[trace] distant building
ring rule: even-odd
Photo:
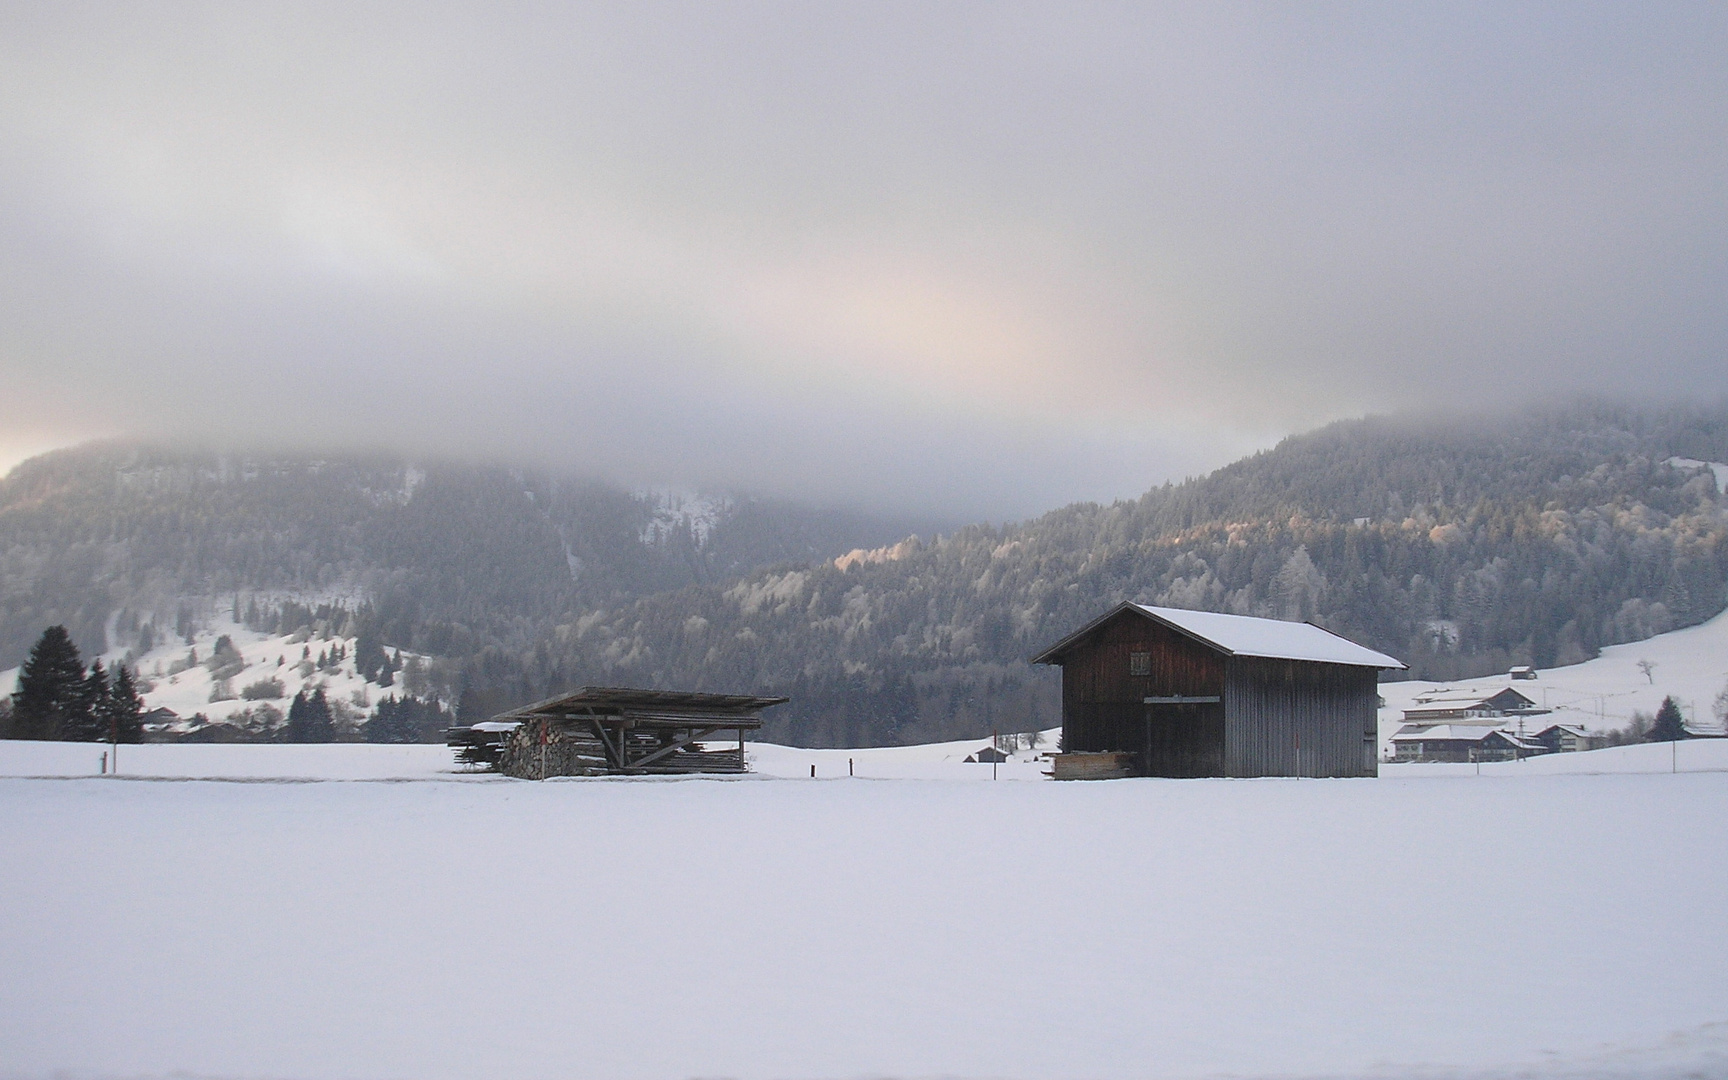
[[[1576,725],[1554,724],[1531,736],[1531,740],[1543,746],[1547,752],[1576,752],[1591,749],[1591,737],[1585,729]]]
[[[1509,716],[1542,714],[1548,710],[1538,709],[1534,701],[1515,689],[1508,687],[1495,691],[1471,690],[1441,690],[1418,696],[1412,707],[1403,712],[1407,724],[1425,724],[1454,723],[1460,721],[1490,721]]]
[[[1515,732],[1504,729],[1471,725],[1440,724],[1405,727],[1393,737],[1394,760],[1398,762],[1474,762],[1513,760],[1548,752],[1547,748],[1533,739],[1519,737]]]
[[[1010,755],[993,746],[988,746],[964,759],[965,763],[998,763],[1010,760]]]
[[[1536,680],[1538,677],[1537,671],[1531,666],[1516,666],[1509,669],[1508,674],[1509,678],[1515,680]]]
[[[1062,666],[1064,753],[1053,758],[1056,778],[1097,774],[1179,777],[1309,776],[1322,778],[1377,775],[1377,683],[1380,670],[1405,668],[1401,662],[1311,624],[1122,603],[1036,656],[1033,662]],[[1088,768],[1069,770],[1068,755]]]

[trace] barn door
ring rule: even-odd
[[[1141,753],[1142,776],[1189,778],[1223,775],[1224,727],[1222,705],[1215,702],[1146,705],[1144,715],[1144,736]]]

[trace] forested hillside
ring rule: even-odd
[[[1700,622],[1723,608],[1728,577],[1728,510],[1711,471],[1670,460],[1728,461],[1728,406],[1661,411],[1590,406],[1441,424],[1395,417],[1336,423],[1202,477],[1108,506],[1077,503],[1016,526],[967,526],[940,536],[899,523],[744,500],[680,517],[654,501],[598,484],[506,470],[373,459],[279,460],[191,457],[138,447],[94,446],[27,462],[0,486],[1,664],[15,663],[46,624],[64,621],[89,652],[109,619],[115,634],[162,632],[214,605],[246,612],[259,595],[268,620],[283,597],[345,605],[372,639],[434,658],[427,682],[471,719],[584,682],[790,693],[793,703],[774,712],[769,737],[817,745],[880,743],[1049,726],[1057,721],[1056,679],[1025,658],[1121,599],[1314,621],[1408,660],[1415,676],[1440,679],[1585,660],[1602,646]]]
[[[859,545],[888,542],[928,524],[742,497],[685,500],[539,472],[375,456],[235,456],[105,442],[53,453],[23,463],[0,483],[0,669],[17,664],[46,625],[65,624],[83,653],[101,652],[107,635],[179,632],[212,610],[278,606],[281,599],[366,610],[368,627],[390,641],[427,640],[442,657],[465,658],[487,645],[523,651],[570,614],[696,583],[729,580],[761,566],[831,557]]]
[[[1563,664],[1585,660],[1602,646],[1696,623],[1722,610],[1728,578],[1728,515],[1711,471],[1666,464],[1671,457],[1728,461],[1728,409],[1645,414],[1599,406],[1441,427],[1395,417],[1338,423],[1200,478],[1109,506],[1073,505],[1016,527],[970,527],[932,543],[907,543],[867,559],[762,573],[728,587],[694,588],[654,597],[562,627],[521,673],[530,684],[540,672],[575,672],[606,681],[773,689],[793,694],[773,736],[833,743],[911,740],[1049,725],[1058,717],[1054,680],[1024,663],[1037,650],[1120,600],[1314,621],[1408,660],[1414,676],[1440,679],[1487,673],[1516,663]]]

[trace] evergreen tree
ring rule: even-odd
[[[325,692],[320,688],[309,695],[303,690],[293,699],[289,711],[285,734],[286,741],[292,743],[328,743],[334,741],[334,726]]]
[[[100,660],[92,660],[88,673],[82,682],[77,708],[64,720],[61,738],[67,741],[93,742],[104,741],[108,736],[108,728],[105,718],[110,707],[111,689],[107,673]]]
[[[291,743],[306,743],[312,741],[308,737],[307,716],[308,704],[306,691],[302,690],[295,695],[291,702],[283,735],[284,740]]]
[[[1656,715],[1654,723],[1646,738],[1650,742],[1671,742],[1686,739],[1687,735],[1679,708],[1671,696],[1665,697]]]
[[[143,701],[136,689],[134,677],[128,668],[123,664],[115,668],[102,726],[106,737],[111,741],[131,744],[143,742]]]
[[[366,724],[365,735],[368,742],[396,744],[414,743],[418,741],[416,702],[411,698],[398,699],[392,694],[380,700],[373,718]]]
[[[84,668],[78,651],[64,625],[55,625],[46,629],[33,647],[20,672],[17,689],[13,696],[13,739],[60,740],[70,718],[74,722],[83,700]]]
[[[327,743],[335,741],[335,733],[334,720],[324,690],[319,687],[308,701],[310,718],[309,727],[314,736],[310,741]]]
[[[370,619],[363,619],[357,636],[354,657],[356,672],[368,681],[376,681],[377,672],[388,662],[379,635]]]

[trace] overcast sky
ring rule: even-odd
[[[1728,7],[1656,5],[1077,6],[814,4],[361,6],[8,4],[0,12],[0,462],[88,436],[131,433],[231,443],[382,446],[548,463],[641,484],[741,487],[801,497],[1001,519],[1084,498],[1131,496],[1337,417],[1400,408],[1463,412],[1511,395],[1721,396],[1728,379]]]

